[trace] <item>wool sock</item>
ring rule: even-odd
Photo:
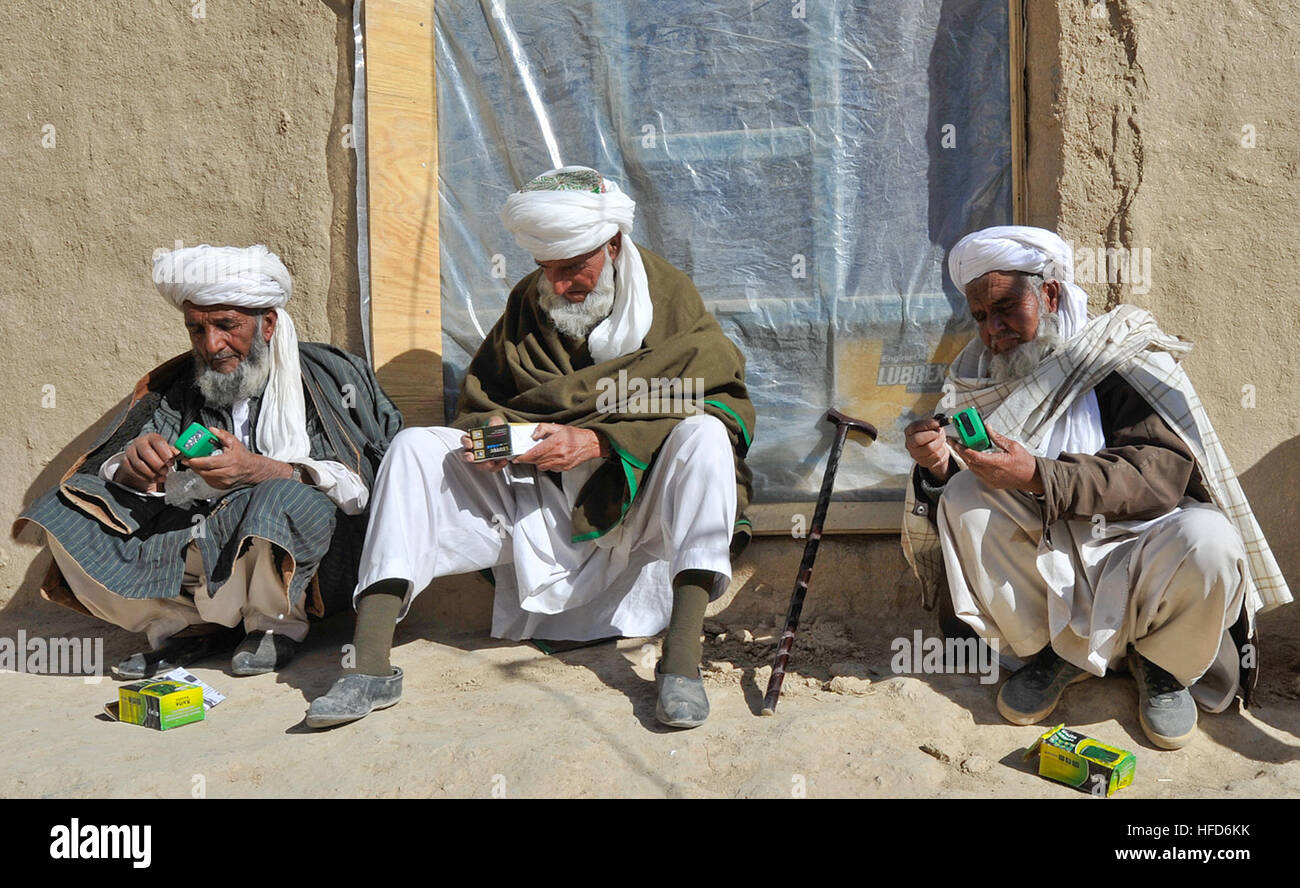
[[[660,673],[696,677],[703,651],[701,641],[702,625],[716,575],[713,571],[687,570],[678,574],[673,580],[673,606],[668,629],[663,642],[663,653],[659,666]]]
[[[397,617],[401,609],[408,581],[404,579],[385,579],[372,584],[362,591],[358,597],[356,626],[354,632],[355,666],[343,669],[345,674],[357,673],[374,676],[389,676],[392,672],[390,655]]]

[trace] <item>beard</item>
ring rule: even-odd
[[[559,332],[573,339],[585,340],[590,331],[610,314],[615,300],[615,278],[612,261],[606,248],[604,265],[595,285],[582,302],[572,303],[556,292],[544,273],[539,280],[539,304]]]
[[[1063,341],[1060,334],[1060,318],[1058,314],[1047,310],[1046,306],[1040,302],[1040,311],[1037,330],[1033,339],[1001,354],[990,354],[988,373],[995,383],[1022,378],[1032,373],[1045,358],[1060,347]]]
[[[249,352],[233,371],[226,373],[219,372],[209,366],[200,355],[194,353],[195,383],[204,399],[210,405],[227,408],[238,401],[261,394],[265,389],[270,373],[269,346],[262,336],[261,322],[251,342]]]

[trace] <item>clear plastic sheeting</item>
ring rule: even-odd
[[[507,196],[527,179],[560,163],[589,165],[616,179],[638,203],[634,239],[688,273],[722,326],[748,357],[747,379],[759,416],[751,457],[757,502],[804,502],[816,497],[833,428],[820,420],[829,406],[868,420],[881,430],[876,446],[846,447],[836,483],[838,499],[900,499],[909,464],[901,428],[935,408],[946,364],[973,333],[964,302],[942,270],[945,251],[970,229],[1012,221],[1008,6],[1006,0],[771,0],[760,2],[613,0],[440,0],[436,3],[444,366],[449,412],[468,361],[500,314],[513,283],[536,267],[502,227],[497,215]]]

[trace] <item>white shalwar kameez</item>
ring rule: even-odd
[[[401,578],[409,582],[399,620],[415,598],[434,578],[492,568],[496,584],[492,636],[511,639],[538,638],[584,641],[617,635],[635,637],[655,635],[667,627],[672,605],[671,579],[684,570],[707,570],[719,575],[712,596],[720,596],[731,576],[729,548],[736,509],[734,452],[724,425],[709,415],[686,417],[668,436],[620,525],[597,539],[572,542],[571,514],[576,495],[597,464],[593,460],[562,474],[563,486],[530,465],[513,464],[491,473],[464,462],[460,430],[439,427],[406,429],[395,437],[378,474],[371,499],[372,512],[355,595],[379,580]]]

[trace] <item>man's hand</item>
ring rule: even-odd
[[[503,459],[480,461],[475,461],[473,455],[473,444],[469,435],[462,435],[461,441],[463,449],[462,454],[462,459],[467,462],[477,470],[487,473],[491,473],[499,471],[507,465],[509,460]],[[487,425],[492,426],[507,424],[505,419],[498,415],[490,416]]]
[[[216,428],[209,429],[221,442],[222,453],[206,457],[189,459],[186,464],[208,484],[215,489],[227,489],[239,486],[246,486],[277,478],[288,478],[292,476],[292,465],[250,452],[231,432]]]
[[[609,456],[609,446],[605,438],[593,430],[558,424],[540,423],[532,438],[541,442],[522,455],[515,458],[515,462],[535,465],[540,471],[567,471],[589,460]]]
[[[969,469],[991,488],[1020,490],[1033,493],[1044,493],[1044,487],[1038,471],[1036,459],[1022,445],[986,428],[990,439],[999,451],[976,451],[966,447],[959,442],[952,443]]]
[[[124,458],[112,480],[141,492],[161,492],[172,461],[181,452],[158,433],[150,433],[133,440],[126,448]]]
[[[916,463],[929,471],[932,476],[941,483],[947,480],[949,463],[951,452],[947,437],[938,421],[933,416],[912,422],[905,429],[905,443],[909,454]]]

